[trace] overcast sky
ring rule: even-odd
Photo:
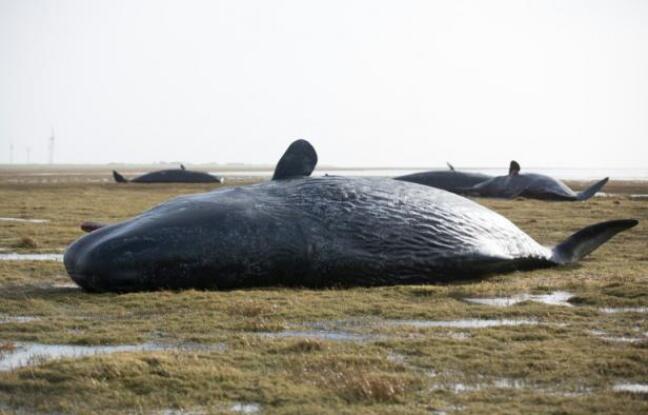
[[[47,141],[52,126],[56,135],[55,162],[83,163],[168,161],[274,163],[293,138],[308,138],[318,150],[321,163],[352,166],[439,166],[448,160],[459,166],[505,166],[514,157],[524,166],[571,167],[648,167],[648,0],[469,1],[239,0],[224,1],[98,0],[0,0],[0,163],[8,163],[13,142],[15,162],[25,162],[27,146],[31,148],[31,162],[47,162]]]

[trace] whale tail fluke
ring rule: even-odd
[[[618,233],[631,228],[637,225],[639,221],[632,219],[624,219],[598,223],[587,227],[575,233],[563,242],[553,248],[551,260],[558,264],[568,264],[577,262],[584,257],[595,250]]]
[[[610,177],[605,177],[607,178],[602,179],[583,191],[578,194],[577,199],[581,201],[587,200],[592,197],[603,188],[608,181]]]
[[[112,173],[115,181],[115,182],[120,183],[127,183],[128,181],[126,178],[116,171],[114,169]]]

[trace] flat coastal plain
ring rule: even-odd
[[[496,276],[486,280],[452,284],[320,290],[277,288],[225,291],[167,291],[127,294],[88,294],[74,286],[58,258],[68,244],[83,234],[78,225],[83,221],[115,222],[126,219],[172,197],[254,182],[251,178],[227,180],[223,185],[122,185],[97,180],[111,176],[50,174],[37,176],[0,170],[0,414],[240,414],[387,414],[648,413],[648,195],[648,182],[609,182],[604,195],[585,202],[563,203],[528,200],[476,200],[508,218],[541,243],[552,246],[588,224],[619,218],[637,218],[641,224],[611,240],[578,265]],[[568,183],[579,190],[586,183]]]

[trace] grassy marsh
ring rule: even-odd
[[[614,391],[616,383],[648,384],[648,322],[645,311],[603,312],[604,307],[648,308],[648,200],[630,199],[629,193],[648,193],[648,184],[611,182],[605,190],[616,195],[580,203],[556,203],[526,200],[479,200],[483,204],[503,214],[540,242],[553,245],[587,224],[614,218],[638,218],[639,226],[616,237],[577,266],[509,274],[478,282],[442,285],[316,290],[278,288],[221,292],[195,291],[116,294],[88,294],[71,286],[61,262],[0,261],[0,359],[17,342],[88,345],[133,344],[149,342],[223,344],[219,348],[125,352],[47,361],[0,374],[0,413],[159,413],[171,409],[183,409],[190,413],[234,413],[253,408],[262,413],[415,413],[640,413],[648,411],[646,394]],[[61,178],[43,183],[17,183],[0,174],[0,217],[46,219],[48,223],[0,222],[0,249],[7,252],[34,253],[59,252],[81,234],[78,225],[83,219],[110,222],[127,218],[171,197],[212,189],[221,185],[119,185]],[[465,298],[551,293],[563,290],[574,294],[569,307],[526,301],[507,308],[467,303]],[[530,319],[537,323],[483,328],[419,327],[393,323],[402,320],[452,321],[461,319]],[[304,331],[323,330],[355,334],[350,340],[272,336],[285,330]],[[8,317],[36,317],[14,321]]]

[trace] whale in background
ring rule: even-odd
[[[199,183],[221,183],[224,181],[222,177],[210,175],[209,173],[187,170],[182,163],[179,169],[168,169],[147,173],[129,180],[115,170],[112,172],[115,182],[120,183]]]
[[[533,199],[564,201],[584,201],[592,197],[605,186],[609,179],[607,177],[593,184],[582,192],[576,193],[560,180],[545,175],[532,173],[520,173],[521,168],[518,162],[511,161],[508,175],[495,177],[460,190],[459,192],[471,196],[501,198],[510,198],[521,197]]]
[[[474,173],[470,172],[458,171],[448,162],[449,170],[437,170],[415,173],[396,177],[393,179],[426,185],[455,193],[459,193],[465,189],[492,178],[492,176],[480,173]]]

